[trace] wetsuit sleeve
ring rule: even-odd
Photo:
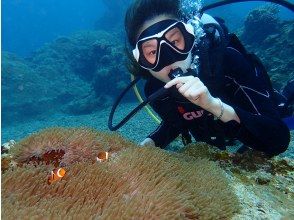
[[[164,148],[176,138],[181,132],[182,125],[175,110],[175,106],[173,101],[170,97],[167,97],[151,102],[150,105],[153,109],[160,117],[162,120],[161,124],[158,126],[156,130],[147,136],[148,137],[152,139],[155,143],[156,148],[157,147]],[[154,89],[156,82],[148,82],[146,86],[145,87],[145,95],[147,96],[151,95],[152,92],[156,91],[156,89]]]
[[[229,104],[233,107],[240,120],[240,124],[234,121],[226,122],[227,132],[232,134],[245,144],[257,150],[263,151],[270,155],[275,155],[285,151],[289,145],[290,137],[290,133],[288,128],[280,118],[278,112],[270,94],[271,87],[270,89],[261,70],[261,69],[253,67],[245,58],[245,57],[236,50],[228,48],[226,51],[224,59],[226,69],[227,89],[227,94],[230,98],[228,100]]]

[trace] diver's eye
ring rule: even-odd
[[[152,56],[156,55],[156,50],[153,50],[149,52],[149,55]]]
[[[143,55],[148,62],[152,64],[154,64],[156,59],[157,54],[157,50],[154,48],[148,47],[150,48],[144,48],[147,50],[143,50]]]
[[[171,44],[175,46],[180,42],[177,40],[173,40],[175,41],[171,41]]]
[[[185,47],[185,42],[184,37],[182,33],[179,28],[175,27],[177,28],[174,28],[169,31],[165,34],[165,38],[170,42],[170,44],[181,50],[183,50]]]

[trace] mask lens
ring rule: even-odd
[[[144,41],[141,45],[141,47],[142,53],[147,62],[151,64],[155,64],[158,50],[158,41],[155,39],[149,39],[151,40]]]
[[[178,27],[174,27],[165,33],[163,38],[159,39],[155,39],[155,38],[144,41],[140,44],[140,49],[141,53],[146,61],[150,64],[155,64],[156,62],[159,46],[158,44],[163,42],[164,41],[170,45],[181,51],[185,49],[185,42],[184,37],[181,31]]]
[[[188,27],[186,27],[184,23],[178,21],[170,20],[164,20],[148,28],[140,34],[139,40],[136,47],[133,51],[134,56],[140,65],[144,68],[148,69],[152,69],[159,68],[156,66],[163,65],[169,65],[170,62],[166,62],[162,63],[162,61],[170,58],[175,57],[172,61],[178,57],[181,61],[184,54],[185,57],[189,53],[193,46],[194,40],[194,35]],[[165,51],[161,51],[163,47],[166,47]]]
[[[179,50],[184,50],[185,46],[185,42],[183,34],[179,28],[177,27],[176,27],[166,32],[165,37],[166,41],[170,44],[172,45]]]

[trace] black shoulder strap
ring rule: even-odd
[[[237,36],[233,33],[230,33],[226,36],[228,36],[228,47],[232,47],[237,50],[242,54],[245,56],[249,53],[247,51]]]
[[[248,53],[244,46],[243,45],[235,34],[230,34],[228,35],[229,39],[229,42],[228,47],[232,47],[237,50],[245,57],[247,61],[251,64],[252,68],[255,68],[258,72],[259,78],[260,76],[263,80],[267,89],[268,89],[271,95],[275,94],[274,93],[274,92],[271,81],[266,69],[263,64],[261,60],[253,53]]]
[[[221,33],[222,37],[220,41],[216,44],[214,41],[214,33],[206,32],[206,36],[203,37],[198,46],[198,50],[200,65],[199,77],[204,83],[208,88],[212,95],[219,95],[219,91],[221,91],[224,85],[224,75],[222,66],[223,62],[223,58],[225,49],[228,43],[228,39],[224,32]],[[210,25],[216,25],[214,24],[207,24],[203,26],[208,29]],[[221,32],[222,28],[219,26],[217,31]]]

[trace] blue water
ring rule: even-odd
[[[125,7],[130,0],[113,1],[103,0],[2,0],[2,50],[5,54],[5,59],[2,59],[2,71],[7,74],[2,74],[2,101],[2,143],[11,139],[18,140],[39,129],[47,126],[60,125],[64,126],[69,125],[74,127],[77,102],[76,95],[80,95],[78,99],[85,99],[85,103],[79,104],[79,117],[84,114],[90,118],[105,107],[110,108],[110,104],[117,95],[117,91],[111,91],[111,87],[124,88],[129,79],[129,75],[125,74],[119,83],[106,85],[104,80],[94,79],[97,72],[102,75],[108,71],[115,74],[114,79],[127,72],[123,66],[116,67],[116,61],[110,56],[110,52],[99,42],[99,50],[97,57],[93,56],[96,50],[94,46],[102,34],[106,46],[110,42],[116,46],[123,45],[124,41],[119,41],[124,38],[124,28],[122,23]],[[237,30],[242,27],[244,19],[250,10],[263,4],[258,1],[253,3],[240,3],[211,10],[210,14],[223,17],[231,30]],[[93,31],[95,30],[109,31],[101,33],[95,32],[81,38],[72,36],[80,31]],[[293,15],[286,9],[281,9],[280,15],[281,19],[293,19]],[[109,96],[100,97],[97,91],[99,87],[109,90]],[[61,119],[67,116],[72,120],[66,123],[58,119],[57,115],[62,115]],[[115,59],[122,59],[122,55],[114,53]],[[92,121],[88,124],[105,127],[105,125],[98,125]],[[95,103],[88,103],[95,98],[100,99]],[[108,114],[104,113],[104,120],[106,125]],[[72,51],[73,45],[78,52]],[[96,108],[97,104],[106,104]],[[82,125],[81,120],[75,125]],[[115,8],[113,4],[121,4]],[[205,4],[214,1],[204,1]],[[52,45],[58,37],[58,42]],[[108,28],[114,28],[110,32]],[[136,102],[134,96],[132,102]],[[118,43],[113,43],[118,39]],[[39,86],[35,84],[41,82]],[[70,93],[66,90],[70,88]],[[84,124],[88,123],[82,120]]]
[[[102,16],[106,9],[106,7],[102,0],[89,0],[85,1],[79,0],[41,0],[2,0],[2,50],[12,52],[22,56],[27,56],[34,51],[46,43],[50,42],[59,36],[67,36],[79,30],[93,29],[96,21]],[[207,12],[213,15],[220,15],[225,18],[229,27],[234,30],[240,26],[244,18],[252,8],[262,5],[262,2],[250,2],[246,3],[237,3],[213,9]],[[293,14],[287,9],[281,8],[280,15],[282,19],[293,19]],[[204,5],[217,1],[213,0],[211,1],[202,1]],[[109,21],[109,26],[112,26],[112,21]]]
[[[2,0],[2,50],[12,52],[25,57],[35,50],[59,36],[67,36],[79,30],[92,29],[96,20],[102,16],[106,6],[99,0],[88,0],[86,1],[78,0],[11,0]]]

